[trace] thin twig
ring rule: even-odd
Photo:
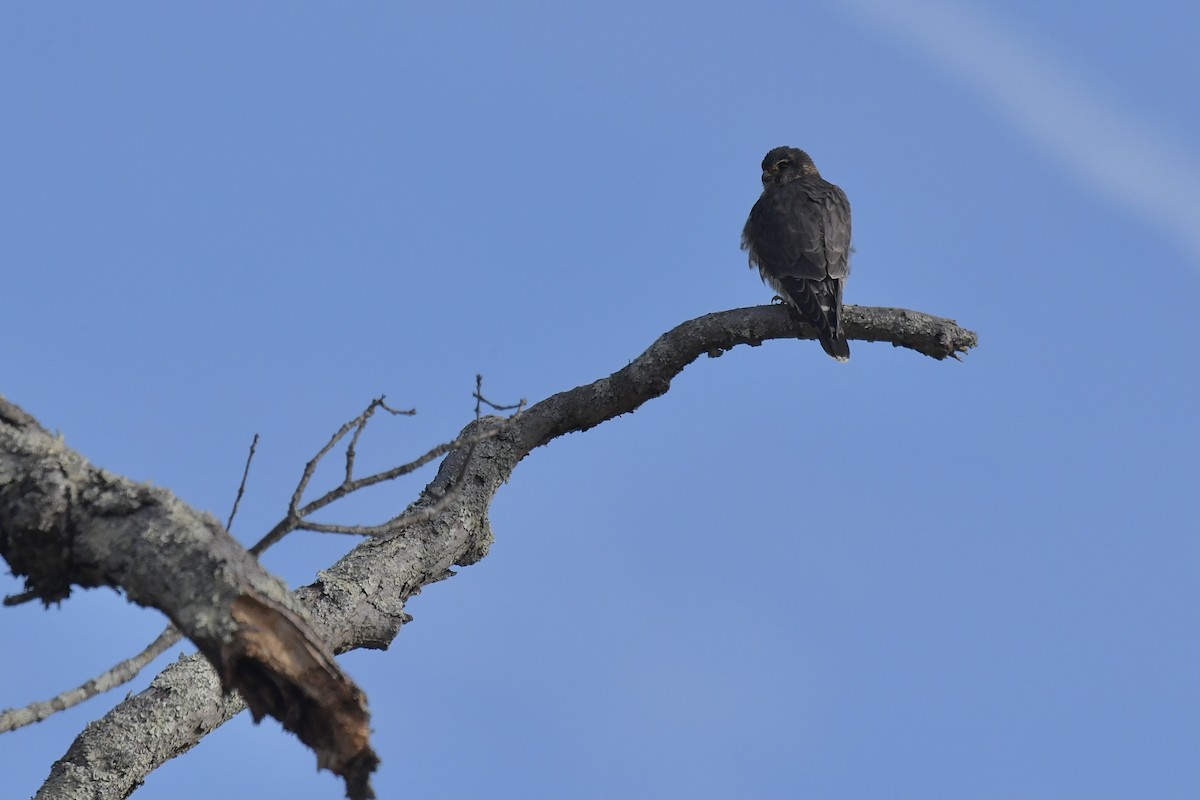
[[[63,692],[50,700],[31,703],[23,708],[6,710],[0,714],[0,733],[16,729],[45,719],[55,713],[64,710],[131,680],[143,668],[160,654],[180,640],[181,634],[173,625],[169,625],[150,645],[137,655],[121,662],[80,686]]]
[[[477,421],[481,415],[481,404],[486,404],[492,409],[498,411],[503,411],[514,410],[519,414],[526,404],[526,399],[522,398],[517,404],[509,405],[499,405],[488,400],[481,395],[482,375],[477,373],[476,378],[476,389],[472,396],[476,399],[475,413]]]
[[[324,456],[353,428],[355,432],[347,452],[347,474],[352,472],[354,454],[353,449],[362,430],[378,408],[382,408],[394,415],[414,415],[417,410],[396,410],[388,406],[385,401],[385,395],[371,401],[366,410],[357,417],[347,422],[337,431],[326,445],[307,463],[299,483],[289,505],[289,515],[295,514],[317,465]]]
[[[402,410],[393,408],[386,404],[384,395],[371,401],[363,412],[340,427],[331,438],[306,465],[299,482],[290,500],[287,515],[253,546],[249,550],[250,554],[259,555],[289,533],[300,528],[304,518],[312,513],[358,489],[406,473],[401,470],[408,466],[407,471],[411,471],[419,466],[402,465],[402,467],[355,481],[353,475],[357,442],[367,423],[378,409],[382,409],[395,416],[411,416],[417,414],[415,409]],[[301,508],[300,504],[318,464],[352,429],[354,432],[346,449],[344,478],[342,484]]]
[[[381,396],[369,406],[367,410],[360,418],[361,422],[356,427],[346,452],[345,482],[350,482],[352,478],[357,443],[361,434],[365,429],[367,422],[374,412],[375,407],[381,408],[395,416],[400,415],[412,416],[416,414],[416,409],[402,410],[393,409],[385,403],[385,396]]]
[[[338,429],[328,442],[306,465],[296,489],[289,504],[289,517],[294,514],[310,481],[318,463],[352,428],[361,427],[372,414],[383,399],[382,397],[371,401],[366,410],[357,417],[347,422]]]
[[[243,473],[233,505],[225,527],[227,532],[231,530],[232,523],[236,515],[241,500],[243,496],[250,467],[256,450],[256,446],[259,439],[259,434],[255,432],[250,446]]]
[[[500,436],[506,429],[513,416],[497,427],[466,436],[462,436],[450,442],[438,445],[415,460],[389,470],[342,484],[299,510],[299,520],[294,529],[370,536],[388,533],[414,523],[402,514],[380,525],[372,526],[353,526],[310,522],[305,520],[309,515],[357,490],[410,473],[448,452],[467,447],[468,453],[463,466],[469,461],[472,450],[478,443]],[[445,494],[438,499],[438,504],[448,495],[452,494],[461,477],[461,473]]]
[[[494,404],[481,395],[482,376],[477,374],[474,396],[476,400],[476,421],[481,418],[483,404],[498,410],[516,410],[501,426],[469,435],[436,446],[412,461],[362,478],[354,478],[353,473],[355,445],[365,425],[377,407],[383,407],[382,398],[372,402],[360,416],[345,424],[327,445],[307,464],[302,482],[306,485],[319,461],[331,450],[333,445],[354,428],[354,433],[347,448],[345,473],[342,483],[302,507],[292,504],[288,513],[266,536],[249,550],[256,555],[292,531],[297,530],[365,536],[385,535],[428,519],[445,508],[459,489],[461,479],[478,443],[499,436],[520,414],[526,405],[524,399],[513,405]],[[447,489],[431,506],[407,511],[381,524],[368,526],[315,522],[308,519],[313,513],[359,490],[408,474],[442,456],[464,447],[468,448],[459,474]],[[293,501],[303,493],[301,489],[293,497]]]
[[[310,503],[302,509],[302,516],[306,516],[352,492],[411,473],[442,455],[465,446],[471,446],[485,440],[493,438],[501,433],[501,429],[497,428],[458,438],[449,442],[437,445],[415,460],[380,473],[353,480],[333,490],[324,497]]]

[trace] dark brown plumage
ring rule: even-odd
[[[849,359],[849,346],[842,327],[842,293],[848,272],[851,234],[850,205],[844,191],[821,177],[811,158],[801,149],[780,147],[769,151],[762,163],[763,193],[752,208],[742,234],[742,248],[747,250],[750,264],[758,267],[762,279],[799,313],[802,319],[816,329],[821,346],[830,356],[842,362]]]

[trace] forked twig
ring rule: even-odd
[[[294,493],[286,517],[249,550],[257,555],[292,531],[297,530],[365,536],[385,535],[430,518],[445,508],[452,500],[461,485],[461,479],[478,443],[501,435],[519,415],[525,406],[525,399],[513,405],[503,406],[492,403],[481,395],[482,375],[476,375],[476,420],[481,419],[482,403],[498,410],[516,410],[503,424],[435,446],[416,459],[384,471],[356,479],[353,473],[356,445],[360,434],[375,410],[381,407],[393,413],[412,414],[416,411],[397,412],[383,404],[383,398],[373,401],[362,414],[342,426],[322,449],[307,463],[299,485]],[[410,473],[446,454],[464,447],[469,448],[458,475],[448,490],[431,505],[406,511],[379,525],[368,526],[315,522],[308,519],[312,514],[357,491]],[[350,430],[354,431],[346,450],[346,465],[342,482],[324,494],[301,507],[300,502],[319,463]]]
[[[509,405],[499,405],[488,400],[481,395],[482,378],[482,374],[476,374],[476,388],[473,394],[476,400],[475,412],[476,420],[480,419],[481,415],[481,404],[485,404],[493,410],[500,411],[514,410],[514,416],[518,415],[524,408],[526,404],[526,399],[522,398],[517,404]]]
[[[393,415],[411,416],[416,414],[416,409],[404,410],[393,409],[385,403],[385,395],[371,401],[362,414],[346,423],[333,435],[328,443],[306,464],[305,469],[289,504],[288,518],[296,516],[299,505],[318,464],[351,429],[355,431],[347,450],[346,459],[346,478],[343,485],[350,481],[355,457],[355,447],[363,429],[376,411],[381,408]],[[263,545],[265,538],[249,551],[258,555],[270,543]]]
[[[481,396],[482,375],[476,375],[476,419],[481,418],[482,403],[499,410],[516,410],[504,425],[459,438],[436,446],[414,460],[381,472],[355,479],[353,469],[358,438],[371,416],[381,407],[394,414],[412,414],[416,411],[396,411],[383,404],[383,398],[372,401],[362,414],[344,424],[307,464],[289,505],[287,515],[249,550],[256,556],[294,530],[309,530],[317,532],[369,536],[384,535],[429,518],[445,508],[460,485],[462,471],[449,489],[430,506],[409,510],[379,525],[367,526],[316,522],[308,519],[312,514],[357,491],[410,473],[452,451],[466,447],[468,451],[462,467],[464,472],[477,443],[503,434],[508,423],[519,415],[525,404],[524,399],[512,406],[499,406]],[[350,431],[354,431],[346,450],[346,464],[342,482],[319,497],[304,505],[299,505],[320,462]]]

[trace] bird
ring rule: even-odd
[[[849,257],[851,250],[851,221],[849,200],[841,188],[823,179],[810,156],[802,150],[791,147],[777,147],[768,152],[762,162],[763,192],[752,208],[742,233],[741,246],[747,253],[751,268],[757,266],[762,280],[799,313],[800,318],[816,329],[819,341],[825,352],[841,363],[849,360],[850,350],[843,328],[843,288],[849,272]]]

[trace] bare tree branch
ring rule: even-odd
[[[495,429],[474,437],[468,437],[435,447],[416,460],[384,472],[354,481],[353,472],[357,442],[373,412],[381,408],[394,415],[414,415],[416,410],[397,410],[387,406],[384,397],[372,401],[362,414],[345,424],[306,466],[288,515],[275,529],[281,534],[274,538],[265,538],[251,552],[260,553],[288,532],[299,529],[323,532],[373,536],[397,531],[408,525],[423,521],[440,512],[452,499],[453,487],[433,505],[413,512],[405,512],[380,525],[368,526],[323,524],[304,520],[306,515],[359,489],[409,473],[456,447],[469,446],[498,434],[501,429]],[[138,655],[125,660],[77,688],[66,691],[48,701],[39,701],[18,709],[9,709],[0,714],[0,733],[40,721],[58,711],[64,710],[134,678],[143,667],[181,638],[177,629],[169,624],[162,634]],[[297,509],[294,504],[309,481],[319,461],[352,429],[353,433],[346,451],[345,477],[341,485],[302,509]],[[256,433],[251,443],[240,483],[226,526],[229,531],[242,497],[259,438]],[[482,375],[477,375],[474,396],[476,400],[476,419],[480,417],[480,402],[495,408],[520,411],[525,401],[509,406],[497,406],[481,396]],[[11,604],[36,599],[36,593],[31,591],[14,597]]]
[[[346,452],[346,470],[343,484],[303,509],[290,508],[289,515],[276,528],[281,536],[262,540],[252,552],[260,553],[288,532],[299,529],[323,532],[373,536],[393,532],[439,513],[452,499],[453,491],[447,492],[432,506],[416,511],[402,513],[381,525],[367,526],[323,524],[305,521],[305,515],[361,488],[411,472],[456,447],[469,445],[498,434],[499,430],[488,431],[481,437],[466,438],[438,446],[414,461],[358,481],[353,480],[355,447],[367,421],[377,408],[381,408],[395,415],[413,415],[415,410],[402,411],[389,408],[382,398],[378,398],[360,415],[343,426],[307,466],[301,480],[300,494],[312,475],[316,465],[348,431],[354,431]],[[143,667],[181,638],[177,629],[169,624],[162,634],[138,655],[123,661],[77,688],[65,691],[50,700],[35,702],[18,709],[9,709],[0,714],[0,733],[40,721],[57,712],[69,708],[134,678]],[[226,527],[230,528],[242,498],[259,437],[256,433],[251,444],[238,490]],[[482,377],[476,376],[477,419],[479,415],[479,402],[491,403],[479,395]],[[15,597],[16,602],[37,599],[33,591]],[[502,408],[519,410],[524,402]]]
[[[0,733],[41,721],[58,712],[63,711],[131,680],[148,664],[180,640],[181,635],[174,625],[168,625],[158,637],[138,654],[122,661],[80,686],[63,692],[48,701],[38,701],[17,709],[8,709],[0,714]],[[252,439],[239,486],[225,528],[230,531],[244,493],[249,471],[259,439],[257,432]],[[25,592],[33,600],[37,595],[32,592]]]
[[[660,337],[647,351],[614,374],[552,396],[536,404],[508,424],[495,417],[482,417],[466,427],[443,461],[435,478],[408,511],[414,515],[402,529],[364,540],[295,596],[308,612],[314,628],[337,653],[356,648],[386,648],[408,618],[404,603],[428,584],[453,575],[452,567],[473,564],[486,554],[493,538],[488,518],[491,499],[519,462],[533,449],[569,432],[586,430],[667,392],[674,376],[701,355],[717,356],[740,344],[757,345],[769,339],[814,338],[814,332],[798,322],[782,307],[766,306],[711,314],[682,324]],[[147,690],[125,701],[83,731],[40,789],[37,798],[123,798],[160,763],[187,749],[241,709],[235,696],[224,697],[208,663],[192,656],[165,668]],[[844,326],[850,339],[888,342],[940,359],[956,357],[977,345],[977,335],[946,319],[898,309],[847,307]],[[431,513],[445,497],[451,498],[435,513]]]
[[[717,357],[739,345],[757,346],[766,340],[792,338],[817,339],[816,330],[798,321],[788,307],[781,304],[716,312],[681,324],[657,339],[641,356],[607,378],[554,395],[531,407],[523,416],[521,445],[526,452],[567,432],[584,431],[608,419],[634,410],[646,401],[666,393],[674,376],[702,355]],[[955,358],[977,345],[977,335],[950,320],[904,309],[848,306],[844,310],[844,329],[849,339],[883,342],[913,350],[936,359]]]
[[[148,664],[180,640],[181,635],[173,625],[169,625],[156,639],[141,652],[133,657],[122,661],[103,673],[80,686],[63,692],[48,701],[39,701],[17,709],[8,709],[0,714],[0,734],[46,719],[53,714],[70,708],[131,680]]]
[[[26,587],[46,603],[65,600],[72,586],[121,588],[132,602],[162,610],[182,633],[192,640],[217,669],[223,690],[238,690],[257,718],[270,713],[315,751],[318,763],[344,777],[351,798],[372,797],[368,779],[378,760],[369,746],[369,717],[361,691],[341,672],[324,642],[308,627],[303,606],[209,515],[194,511],[164,489],[131,482],[93,466],[13,405],[0,398],[0,551],[15,575],[25,576]]]

